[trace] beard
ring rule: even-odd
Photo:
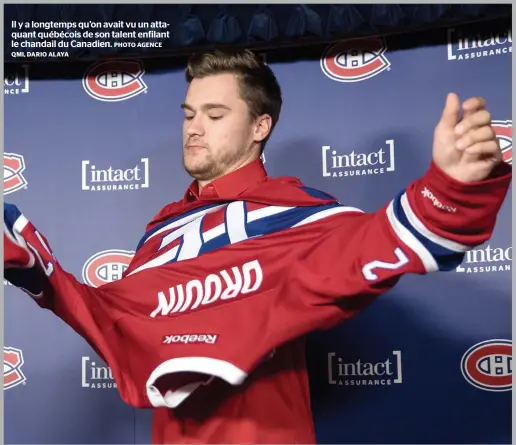
[[[183,156],[183,166],[185,170],[189,175],[195,179],[200,180],[208,180],[212,177],[218,176],[220,173],[218,168],[216,164],[212,160],[207,157],[201,160],[189,159],[188,156]]]
[[[234,153],[222,152],[218,157],[214,157],[207,147],[199,152],[190,152],[186,147],[183,151],[182,163],[185,170],[191,177],[198,180],[207,181],[222,176],[225,172],[235,161],[238,157]]]

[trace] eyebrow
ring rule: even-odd
[[[208,103],[203,105],[202,104],[201,108],[207,110],[217,108],[221,108],[229,110],[231,108],[223,104],[215,103]],[[186,109],[191,111],[195,111],[193,107],[187,104],[184,103],[180,105],[182,109]]]

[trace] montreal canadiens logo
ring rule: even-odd
[[[25,375],[23,374],[22,367],[24,364],[23,354],[21,350],[16,348],[8,347],[4,347],[4,389],[9,389],[24,383],[26,379]]]
[[[147,86],[142,79],[142,77],[145,71],[142,62],[135,60],[113,60],[109,61],[101,61],[94,64],[85,72],[83,79],[83,86],[85,91],[93,98],[101,101],[112,102],[118,102],[132,98],[142,93],[147,90]]]
[[[472,385],[477,388],[488,391],[496,392],[509,391],[512,387],[512,340],[496,339],[481,342],[474,345],[466,351],[461,360],[461,368],[464,378]]]
[[[496,121],[492,121],[492,127],[496,134],[497,135],[502,153],[503,160],[509,164],[512,164],[512,120],[504,121],[498,121],[494,120]]]
[[[99,287],[103,285],[117,280],[121,278],[123,273],[128,267],[133,257],[135,252],[129,251],[112,249],[99,252],[89,258],[84,265],[82,272],[83,281],[87,284],[93,287]]]
[[[27,182],[23,174],[25,167],[25,161],[23,156],[13,153],[4,153],[4,195],[12,193],[27,186]]]
[[[359,42],[342,42],[330,45],[324,52],[320,61],[321,68],[324,74],[331,79],[341,82],[357,82],[365,80],[375,76],[388,69],[391,65],[390,61],[386,58],[385,54],[387,47],[384,39],[375,38],[373,39],[366,39]]]

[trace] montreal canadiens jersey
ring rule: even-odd
[[[396,284],[403,274],[423,274],[454,269],[462,260],[466,251],[489,239],[512,178],[510,167],[504,164],[493,179],[467,185],[454,181],[432,164],[426,175],[412,183],[375,214],[343,205],[324,193],[306,187],[296,179],[280,179],[268,181],[232,199],[213,199],[196,201],[180,212],[170,211],[151,223],[139,243],[133,260],[120,280],[95,288],[79,282],[59,264],[45,236],[12,204],[4,204],[4,263],[6,279],[30,295],[38,305],[52,311],[83,337],[110,366],[122,399],[133,407],[178,407],[192,392],[218,378],[234,386],[244,383],[249,374],[272,355],[275,349],[314,330],[329,328],[354,315]]]

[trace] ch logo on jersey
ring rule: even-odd
[[[293,207],[261,205],[257,206],[241,201],[234,201],[226,204],[209,205],[198,209],[185,216],[178,218],[173,218],[160,224],[145,234],[138,244],[137,251],[145,249],[146,253],[138,258],[153,257],[142,264],[134,264],[134,268],[128,272],[127,277],[146,269],[195,258],[213,251],[254,238],[315,222],[342,212],[362,212],[354,208],[341,206],[338,202],[334,201],[323,205]],[[320,197],[322,192],[306,188],[308,194],[315,193]],[[331,201],[331,197],[326,198]]]
[[[94,64],[85,72],[83,79],[83,89],[94,99],[107,102],[118,102],[132,98],[146,91],[148,87],[145,83],[142,78],[145,71],[142,62],[135,60],[112,60],[110,61],[101,61]]]
[[[134,252],[125,250],[112,249],[99,252],[90,257],[83,266],[82,275],[83,281],[87,284],[93,287],[99,287],[103,285],[121,279],[123,273],[128,267],[134,255]]]
[[[481,342],[474,345],[466,351],[461,360],[461,370],[464,377],[468,383],[475,387],[486,391],[497,392],[508,391],[512,389],[512,340],[496,339]]]
[[[362,40],[359,42],[341,42],[333,44],[326,48],[319,63],[324,74],[331,79],[340,82],[357,82],[369,79],[377,75],[390,68],[391,64],[385,55],[387,49],[385,39],[376,38],[372,39]]]
[[[503,121],[496,120],[492,121],[492,127],[496,134],[499,141],[502,154],[503,160],[509,164],[512,164],[512,120]]]
[[[25,375],[23,374],[22,367],[24,364],[24,360],[22,350],[11,347],[4,347],[4,390],[9,389],[24,383],[26,379]]]
[[[13,153],[4,153],[4,195],[10,194],[27,186],[27,182],[23,174],[25,168],[25,161],[23,156]]]

